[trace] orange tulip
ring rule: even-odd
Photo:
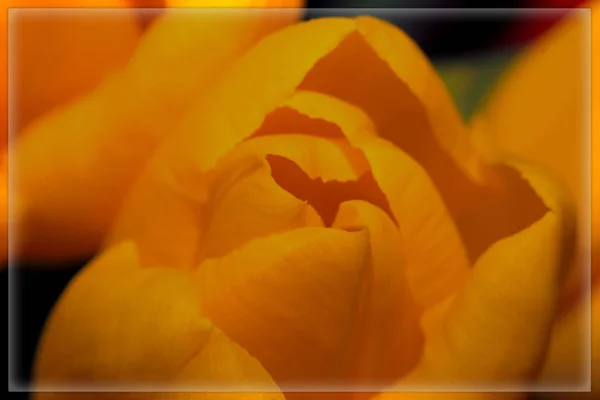
[[[597,119],[599,115],[600,85],[597,74],[600,69],[600,1],[594,0],[583,6],[591,9],[591,16],[574,13],[532,45],[517,62],[491,95],[488,103],[481,113],[481,118],[486,119],[496,142],[504,151],[532,161],[545,168],[560,179],[576,202],[578,209],[579,239],[576,261],[566,281],[562,296],[561,317],[557,322],[548,359],[542,375],[543,385],[554,386],[568,385],[584,387],[588,384],[590,351],[587,339],[590,332],[590,310],[587,299],[589,278],[586,264],[591,250],[592,309],[591,322],[591,339],[592,383],[600,382],[600,327],[600,290],[598,283],[600,264],[597,257],[600,250],[600,220],[598,212],[590,206],[600,204],[600,186],[590,179],[588,170],[591,161],[591,178],[599,172],[600,130]],[[594,386],[592,393],[586,395],[562,393],[544,395],[552,399],[600,399],[600,389]],[[591,116],[591,143],[587,140]],[[591,70],[588,54],[591,47]],[[591,93],[591,108],[587,105]]]
[[[567,193],[539,168],[519,159],[502,156],[482,132],[465,127],[439,77],[419,48],[400,30],[375,18],[322,18],[286,27],[265,37],[214,78],[214,82],[192,105],[174,80],[191,78],[202,63],[168,74],[160,88],[177,100],[167,114],[157,107],[148,126],[173,128],[173,113],[185,106],[185,115],[146,164],[127,169],[122,154],[138,158],[139,136],[121,134],[115,165],[101,159],[104,169],[123,168],[135,179],[114,220],[102,201],[112,194],[115,172],[92,168],[60,168],[60,176],[90,178],[90,170],[110,193],[94,200],[78,186],[60,185],[72,196],[51,196],[47,216],[62,215],[66,226],[84,214],[93,221],[77,228],[98,231],[95,219],[111,225],[104,252],[70,284],[48,322],[38,352],[35,377],[39,389],[70,385],[165,389],[257,390],[254,396],[292,399],[325,395],[297,393],[305,389],[363,389],[371,393],[409,388],[465,389],[533,385],[544,361],[564,270],[570,259],[574,215]],[[191,19],[167,26],[168,16],[155,24],[166,27],[154,38],[176,38],[175,33],[200,25]],[[111,91],[99,92],[88,101],[106,103],[107,114],[120,106],[114,95],[125,83],[116,79]],[[88,156],[103,144],[92,140],[77,152],[79,165],[91,166]],[[466,394],[458,399],[519,398],[521,394]],[[120,122],[116,113],[102,125],[111,136]],[[81,110],[63,118],[63,125],[92,114]],[[133,79],[146,70],[142,57],[128,76]],[[405,394],[399,399],[438,398],[436,394]],[[21,168],[40,171],[32,159],[23,159]],[[324,396],[361,399],[366,393]],[[46,185],[46,194],[57,187],[55,181]],[[229,393],[226,398],[248,397]],[[31,190],[44,183],[37,179]]]
[[[113,220],[123,198],[142,167],[159,144],[194,101],[198,100],[213,82],[240,54],[266,34],[297,19],[300,14],[295,10],[266,13],[241,10],[237,12],[210,10],[194,19],[197,24],[186,23],[194,14],[171,9],[146,31],[127,65],[107,76],[93,91],[67,106],[54,109],[31,122],[11,148],[13,179],[11,201],[12,219],[15,223],[16,244],[12,250],[21,257],[38,262],[59,261],[89,257],[98,247]],[[234,2],[239,5],[261,5],[289,6],[300,5],[297,1],[273,2]],[[93,19],[99,11],[78,10],[77,21]],[[173,3],[177,6],[211,5],[215,3],[200,1]],[[117,21],[130,11],[113,11],[104,17],[109,21],[115,13]],[[48,86],[56,86],[64,80],[50,79]]]

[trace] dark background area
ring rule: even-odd
[[[388,20],[399,26],[415,39],[434,62],[461,61],[518,48],[548,28],[557,18],[557,14],[534,15],[530,13],[517,15],[504,12],[459,14],[455,12],[402,12],[382,10],[375,15]],[[10,327],[12,347],[8,349],[15,368],[11,373],[11,378],[18,386],[29,385],[32,363],[39,336],[49,312],[68,282],[87,261],[57,267],[11,266],[12,309],[14,313],[10,321],[16,325]],[[486,8],[561,7],[577,6],[579,0],[545,0],[465,1],[423,0],[419,1],[383,0],[362,1],[352,0],[309,0],[307,7],[327,9],[325,15],[342,13],[347,15],[347,11],[331,10],[340,7],[441,7],[448,8],[481,7],[486,3]],[[1,271],[2,286],[8,288],[8,275],[6,267]],[[312,10],[307,17],[323,16],[323,10]],[[27,393],[18,393],[19,398],[27,398]]]

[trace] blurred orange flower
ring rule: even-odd
[[[106,250],[69,285],[47,324],[36,362],[36,382],[40,388],[59,385],[209,387],[259,390],[251,396],[294,399],[301,388],[366,388],[372,392],[410,387],[458,389],[534,385],[543,363],[551,335],[561,280],[570,261],[575,215],[567,191],[537,166],[499,152],[484,130],[465,127],[435,70],[416,45],[400,29],[374,18],[325,18],[294,24],[270,34],[257,43],[249,40],[249,32],[273,32],[268,12],[211,13],[165,13],[144,37],[128,68],[72,107],[40,121],[15,147],[17,191],[24,223],[25,254],[45,259],[86,253],[103,241]],[[455,394],[460,399],[516,398],[521,394]],[[404,398],[438,398],[436,394],[383,395]],[[219,40],[205,38],[204,32],[218,33]],[[348,393],[336,397],[367,397]],[[230,393],[227,398],[250,396]]]
[[[266,34],[297,19],[300,13],[295,10],[265,14],[231,13],[216,10],[208,11],[194,19],[195,23],[186,23],[181,11],[170,9],[144,32],[138,44],[139,23],[134,21],[135,14],[128,10],[17,10],[13,16],[13,39],[16,43],[15,69],[17,98],[14,102],[17,139],[11,146],[12,161],[11,210],[17,245],[11,250],[22,258],[43,263],[89,257],[96,250],[107,231],[125,194],[156,147],[173,128],[193,102],[197,101],[224,69],[244,51]],[[263,6],[292,7],[302,5],[297,1],[240,1],[234,2],[177,1],[166,4],[170,6]],[[95,1],[88,5],[112,5],[110,1]],[[7,162],[4,158],[2,177],[7,179]],[[7,194],[2,192],[2,201],[6,210]],[[7,224],[6,214],[2,223]],[[6,259],[6,248],[2,252]]]

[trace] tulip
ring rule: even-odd
[[[504,151],[532,161],[545,168],[561,180],[577,203],[579,226],[577,258],[566,281],[561,298],[561,315],[557,321],[548,359],[542,375],[542,384],[552,387],[557,385],[588,386],[590,358],[592,363],[591,383],[600,382],[600,347],[598,334],[600,289],[598,283],[600,264],[597,259],[600,248],[600,220],[597,211],[589,205],[600,204],[599,186],[590,179],[588,158],[591,162],[591,176],[597,176],[600,164],[596,161],[600,147],[597,139],[600,135],[597,121],[600,84],[598,80],[600,43],[600,2],[593,0],[583,6],[591,9],[591,20],[577,13],[566,17],[562,22],[530,46],[513,66],[489,97],[488,103],[481,112],[480,117],[485,120],[496,143]],[[578,394],[558,393],[544,395],[551,399],[600,399],[600,390],[594,386],[591,394]],[[590,279],[586,264],[591,252],[591,324],[588,286]],[[586,135],[591,118],[591,143]],[[591,331],[591,355],[587,340]],[[591,47],[591,69],[588,54]],[[591,109],[587,104],[591,94]],[[591,26],[591,43],[589,36]]]
[[[162,390],[209,389],[219,394],[169,393],[160,396],[288,398],[437,398],[446,394],[376,394],[413,388],[447,390],[526,387],[534,384],[546,357],[563,276],[571,258],[575,214],[567,192],[542,167],[500,152],[483,130],[471,130],[462,122],[439,76],[415,43],[397,28],[372,17],[324,18],[292,25],[265,36],[225,69],[213,70],[214,84],[184,96],[184,85],[157,83],[174,102],[161,98],[146,126],[170,130],[147,162],[128,168],[122,154],[138,158],[139,136],[124,134],[116,118],[104,121],[104,133],[119,139],[117,156],[101,160],[105,169],[59,169],[62,176],[96,177],[106,190],[121,193],[122,181],[112,186],[117,166],[130,173],[133,184],[114,213],[105,213],[107,194],[91,202],[89,192],[64,184],[72,197],[52,196],[52,207],[64,207],[65,226],[77,220],[77,213],[106,224],[85,223],[77,228],[104,232],[102,253],[70,283],[49,319],[38,350],[34,380],[40,389],[70,386]],[[125,82],[114,80],[113,92],[98,92],[88,101],[106,104],[107,112],[120,106],[114,95]],[[156,40],[197,25],[191,19],[167,26],[168,14],[154,26],[166,26]],[[523,395],[474,393],[449,396],[462,399],[513,399]],[[205,65],[198,58],[177,73],[165,76],[184,80]],[[89,157],[100,145],[92,141],[76,153],[79,162],[91,168]],[[370,392],[337,394],[297,393],[309,388]],[[146,70],[148,61],[134,57],[132,78]],[[174,123],[172,114],[180,110],[183,116]],[[31,177],[38,167],[29,159]],[[233,388],[241,393],[220,393]]]

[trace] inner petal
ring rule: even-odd
[[[333,51],[316,63],[298,88],[327,94],[358,106],[368,114],[373,121],[380,136],[398,146],[423,166],[433,180],[455,221],[464,241],[471,260],[475,259],[493,243],[499,239],[520,231],[543,216],[545,208],[526,182],[521,179],[518,174],[509,168],[495,167],[486,168],[486,180],[481,184],[472,180],[452,154],[441,147],[439,135],[434,132],[435,121],[444,118],[447,122],[447,137],[456,137],[457,146],[462,146],[466,132],[457,132],[456,118],[447,118],[452,103],[444,104],[436,98],[436,105],[424,105],[423,101],[431,100],[419,98],[404,81],[397,76],[390,66],[389,60],[384,60],[360,33],[352,33]],[[431,94],[436,83],[425,79],[423,92]],[[422,79],[417,70],[406,78]],[[464,164],[470,162],[469,156],[465,156]],[[407,65],[412,62],[411,57],[407,57]]]
[[[239,247],[250,240],[306,226],[317,226],[330,225],[340,202],[351,198],[372,199],[374,204],[381,203],[385,209],[385,198],[374,182],[369,182],[365,173],[366,161],[360,159],[360,152],[343,144],[318,137],[294,134],[282,134],[275,136],[254,137],[239,144],[209,175],[210,182],[207,201],[203,208],[203,216],[199,220],[201,234],[196,246],[195,264],[207,258],[220,257]],[[352,164],[347,157],[356,161]]]

